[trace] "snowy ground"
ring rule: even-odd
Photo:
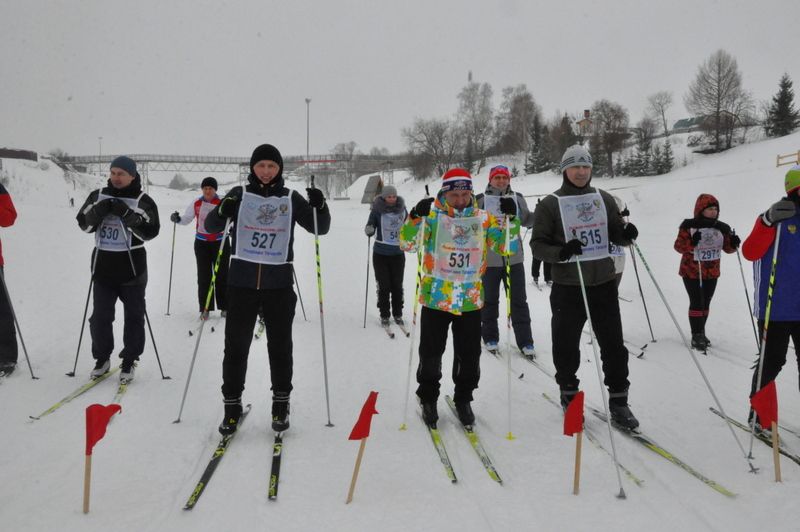
[[[474,407],[479,433],[504,482],[501,487],[489,479],[442,400],[440,427],[460,482],[449,484],[411,399],[406,432],[397,430],[403,421],[410,340],[390,340],[378,326],[371,280],[367,329],[362,328],[367,249],[362,230],[368,212],[356,183],[348,201],[331,201],[333,221],[330,235],[320,238],[332,428],[327,426],[313,237],[298,231],[295,245],[296,267],[308,322],[298,306],[294,329],[295,361],[292,425],[285,442],[279,501],[266,501],[270,451],[268,371],[264,338],[253,345],[245,399],[254,408],[195,510],[181,509],[212,452],[222,411],[219,389],[224,325],[211,319],[202,339],[182,423],[174,425],[195,341],[195,270],[190,227],[177,227],[170,315],[165,317],[173,229],[167,214],[185,208],[195,194],[152,187],[164,223],[161,235],[147,245],[150,276],[148,309],[164,370],[172,379],[162,381],[150,342],[118,416],[94,451],[92,513],[81,514],[85,405],[111,402],[116,387],[108,381],[45,419],[31,423],[27,416],[39,413],[83,382],[92,366],[87,329],[75,379],[63,376],[73,366],[88,283],[92,238],[79,231],[73,216],[94,182],[65,183],[56,168],[43,171],[30,164],[5,160],[4,167],[15,175],[8,186],[20,212],[16,225],[2,232],[7,281],[38,380],[30,380],[22,353],[19,371],[0,385],[0,470],[0,520],[3,530],[260,530],[267,526],[288,530],[611,530],[752,530],[758,527],[795,528],[800,469],[783,459],[783,484],[773,482],[770,449],[756,441],[753,449],[761,474],[751,474],[726,425],[707,410],[713,402],[642,264],[639,268],[657,342],[648,345],[644,359],[631,359],[631,405],[647,433],[678,456],[735,493],[736,499],[726,498],[662,458],[615,433],[619,460],[645,481],[641,488],[622,478],[628,500],[619,500],[614,466],[607,455],[585,442],[580,496],[571,493],[574,440],[562,435],[562,414],[543,399],[541,392],[558,393],[553,381],[518,357],[512,357],[510,429],[517,438],[509,442],[507,362],[485,355]],[[597,180],[593,183],[626,199],[640,232],[639,246],[685,331],[688,300],[677,272],[680,256],[671,248],[681,219],[690,216],[696,196],[705,191],[719,197],[722,218],[746,237],[757,214],[781,196],[783,169],[774,169],[775,154],[798,150],[797,135],[740,147],[723,154],[699,157],[694,163],[662,177]],[[716,348],[700,360],[727,412],[740,419],[746,415],[751,366],[756,350],[736,255],[725,257],[707,331]],[[343,504],[359,444],[346,440],[370,389],[380,394],[353,504]],[[626,338],[639,345],[650,339],[630,261],[620,291],[633,302],[621,302]],[[527,286],[539,359],[551,368],[548,294]],[[783,422],[800,427],[796,363],[791,359],[777,381]],[[591,347],[586,344],[580,375],[588,403],[599,406],[601,401]],[[540,175],[515,178],[513,188],[533,198],[556,189],[561,178]],[[407,182],[397,185],[410,206],[422,197],[422,184]],[[409,256],[406,272],[407,318],[414,287],[414,256]],[[589,424],[608,446],[605,428],[591,418]],[[800,453],[800,439],[786,434],[786,444]],[[447,352],[443,363],[448,376],[453,354]],[[452,393],[452,382],[445,376],[442,392]],[[476,181],[478,190],[486,184],[486,169]],[[747,283],[751,285],[751,265],[745,264]],[[68,208],[68,196],[76,197],[76,208]],[[747,434],[736,432],[746,448]]]

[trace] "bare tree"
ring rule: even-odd
[[[613,161],[613,154],[622,149],[624,142],[630,135],[628,131],[629,117],[627,110],[620,104],[603,99],[593,103],[591,115],[593,119],[593,132],[590,142],[592,150],[605,155],[605,161],[598,160],[597,172],[600,176],[604,170],[614,176]]]
[[[498,113],[495,120],[496,145],[499,153],[511,153],[528,150],[529,133],[533,126],[534,118],[538,117],[541,121],[541,110],[525,84],[521,84],[514,87],[506,87],[502,92],[503,99]]]
[[[648,97],[648,111],[657,119],[661,121],[663,128],[665,137],[669,137],[669,129],[666,114],[667,109],[673,104],[673,96],[671,92],[667,91],[660,91],[653,94]]]
[[[638,149],[643,152],[650,150],[657,127],[656,121],[649,117],[644,117],[637,123],[636,130],[636,141]]]
[[[416,119],[410,128],[404,128],[402,132],[405,142],[413,156],[428,160],[432,168],[440,175],[444,174],[454,163],[463,150],[463,139],[460,131],[455,122],[447,119]],[[416,174],[416,178],[423,179],[429,176]]]
[[[461,91],[458,96],[459,102],[459,108],[457,118],[465,138],[465,153],[464,158],[469,170],[472,171],[473,162],[477,162],[477,173],[485,165],[487,152],[489,148],[493,133],[492,123],[494,112],[492,106],[492,100],[493,92],[490,84],[486,83],[469,82]]]
[[[743,104],[743,100],[750,99],[749,95],[743,90],[741,76],[735,58],[725,51],[720,49],[714,53],[699,67],[695,80],[690,84],[688,93],[684,97],[684,103],[689,110],[699,116],[705,117],[704,124],[704,129],[713,135],[715,151],[722,151],[722,137],[726,136],[726,148],[730,148],[730,139],[737,120],[737,111]]]

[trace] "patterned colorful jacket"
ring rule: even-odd
[[[455,218],[478,217],[482,220],[485,242],[481,259],[480,274],[485,273],[487,248],[499,254],[505,254],[506,233],[501,221],[486,211],[477,208],[474,198],[471,205],[461,211],[457,211],[447,205],[441,193],[432,205],[430,214],[425,218],[425,229],[423,239],[423,252],[422,271],[419,292],[419,302],[426,307],[451,313],[456,315],[481,309],[484,303],[483,287],[480,279],[474,282],[457,282],[434,277],[434,251],[440,216],[447,216]],[[417,248],[419,229],[423,219],[409,217],[401,228],[400,239],[400,248],[408,252],[416,252]],[[509,228],[510,236],[510,253],[518,253],[518,239],[520,224],[518,217],[513,217]]]
[[[679,276],[691,279],[698,279],[698,262],[694,260],[694,247],[692,243],[692,234],[700,228],[717,228],[723,233],[723,251],[730,254],[735,252],[736,248],[731,245],[730,236],[730,228],[717,220],[702,217],[702,211],[711,205],[719,206],[717,199],[711,194],[699,194],[694,209],[694,218],[683,220],[674,244],[674,249],[682,255],[679,270]],[[715,279],[720,277],[720,260],[702,261],[702,279]]]

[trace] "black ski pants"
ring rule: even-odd
[[[442,364],[442,357],[447,344],[448,330],[452,324],[454,356],[452,374],[455,387],[453,397],[456,403],[473,401],[472,391],[478,387],[480,375],[480,366],[479,362],[481,351],[480,338],[480,310],[471,311],[458,315],[422,306],[421,315],[419,356],[419,365],[417,371],[418,388],[416,393],[422,402],[435,402],[439,396]]]
[[[145,341],[145,305],[146,274],[134,280],[136,284],[128,284],[112,285],[97,281],[93,281],[93,312],[89,320],[92,343],[92,354],[95,360],[109,360],[114,348],[113,323],[115,319],[115,310],[117,299],[123,302],[124,315],[123,348],[118,357],[127,360],[138,360],[144,349]]]
[[[532,276],[535,280],[539,278],[540,270],[540,264],[541,266],[543,261],[536,258],[533,254],[533,242],[532,239],[530,243],[532,260],[531,271]],[[544,262],[543,267],[544,278],[545,282],[551,282],[551,270],[552,266],[551,263]]]
[[[800,334],[800,321],[770,321],[768,327],[767,341],[764,356],[763,372],[760,386],[757,386],[758,366],[754,369],[751,388],[751,396],[759,389],[777,377],[786,361],[790,337],[793,342],[798,363],[798,370],[800,371]],[[764,320],[758,320],[759,330],[763,333]]]
[[[526,292],[524,268],[522,263],[512,264],[510,269],[511,283],[511,316],[516,345],[520,348],[533,344],[530,313]],[[481,310],[481,334],[485,342],[492,341],[499,342],[499,332],[498,325],[500,285],[507,286],[507,280],[505,267],[488,267],[482,278],[482,282],[484,290],[484,306]],[[506,313],[504,308],[503,317]]]
[[[214,268],[219,252],[221,241],[212,242],[196,239],[194,246],[197,267],[199,308],[202,313],[205,308]],[[215,310],[214,299],[219,310],[227,310],[226,296],[227,290],[227,277],[230,258],[230,245],[227,238],[216,276],[214,294],[210,300],[208,310],[211,311]]]
[[[381,318],[389,318],[391,309],[391,316],[402,317],[403,313],[403,285],[405,262],[405,254],[393,255],[385,255],[373,253],[373,262],[377,288],[377,305]]]
[[[15,364],[18,359],[18,348],[12,308],[6,294],[7,287],[4,289],[0,288],[0,365],[7,364]],[[3,283],[5,280],[3,266],[0,266],[0,271],[3,276]]]
[[[256,289],[228,286],[228,301],[229,307],[225,327],[225,344],[222,368],[223,377],[222,394],[225,399],[233,399],[240,398],[244,389],[249,352],[253,337],[253,330],[260,310],[263,314],[265,320],[272,393],[283,392],[290,393],[292,389],[293,363],[293,351],[292,328],[297,298],[292,286],[278,289]]]
[[[712,299],[717,285],[718,278],[702,279],[702,287],[699,279],[691,279],[683,276],[684,285],[690,300],[689,310],[688,314],[692,334],[705,333],[705,324],[708,318],[710,305]]]
[[[599,345],[605,384],[608,388],[612,397],[625,398],[629,386],[628,375],[628,352],[624,345],[616,282],[612,280],[600,285],[586,287],[589,309],[595,334]],[[580,365],[580,347],[582,336],[582,330],[587,318],[580,286],[571,286],[554,283],[550,297],[552,320],[553,363],[556,369],[556,380],[563,392],[571,393],[578,390],[579,380],[576,375]]]

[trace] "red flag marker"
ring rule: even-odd
[[[779,449],[778,426],[778,411],[777,392],[774,379],[763,387],[751,397],[750,402],[758,417],[763,429],[769,428],[771,432],[775,473],[775,481],[780,483],[781,479]]]
[[[355,487],[365,446],[366,440],[369,436],[372,416],[377,413],[376,406],[378,392],[371,391],[361,410],[359,417],[354,426],[349,437],[350,440],[360,440],[361,442],[352,478],[348,495],[345,504],[349,504],[352,500]]]
[[[583,431],[584,411],[584,391],[579,391],[570,403],[567,408],[564,419],[564,434],[568,436],[572,436]]]
[[[121,406],[117,404],[113,404],[106,406],[98,404],[92,404],[86,408],[86,430],[85,463],[83,514],[89,513],[91,473],[91,459],[93,448],[98,441],[105,435],[106,428],[112,416],[121,410]]]

